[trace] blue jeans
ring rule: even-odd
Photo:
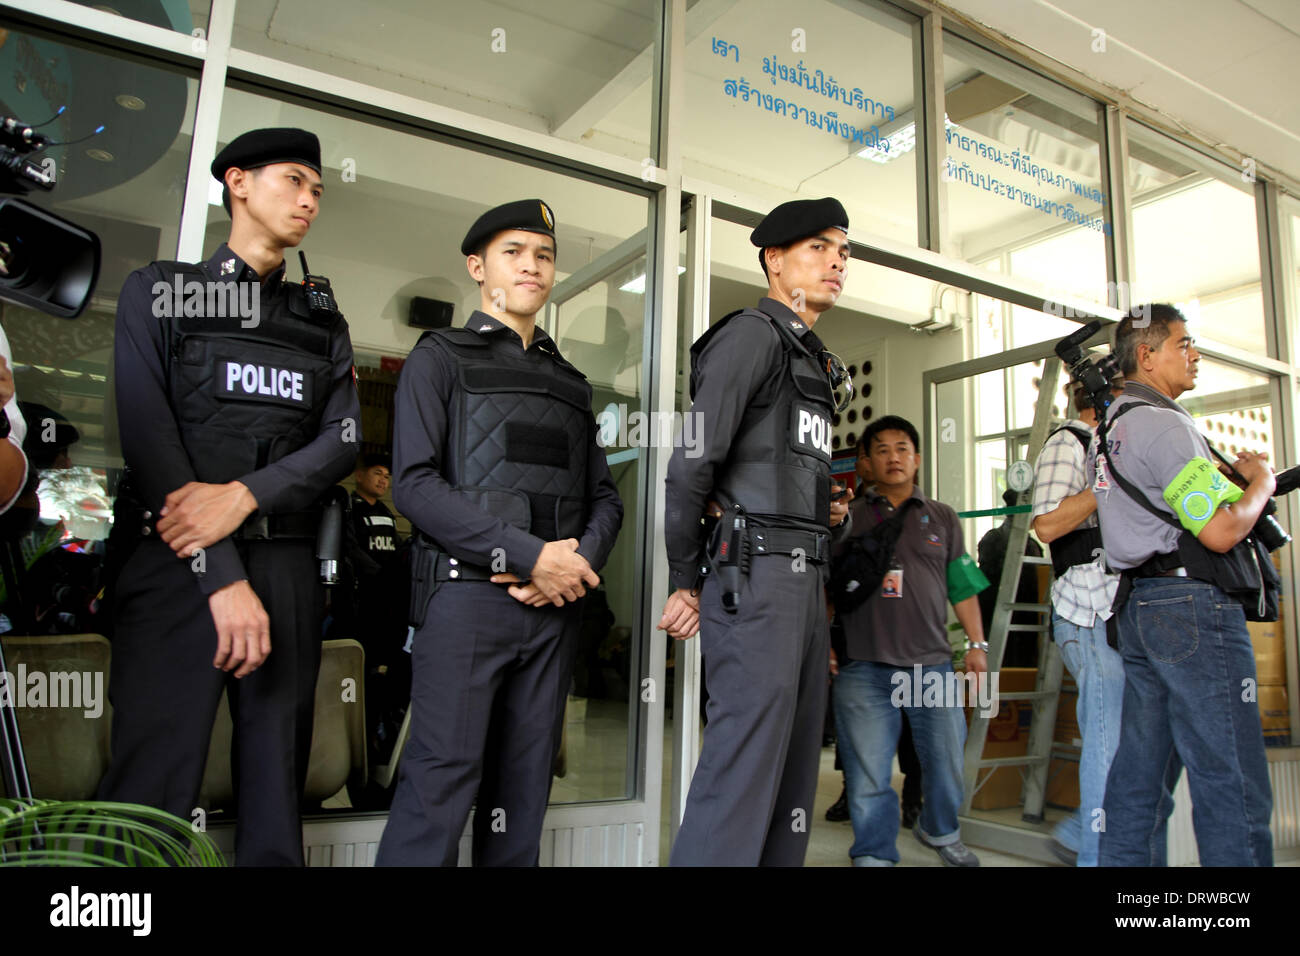
[[[1120,616],[1120,642],[1126,675],[1120,744],[1107,781],[1104,804],[1106,829],[1101,837],[1100,866],[1165,866],[1167,819],[1173,808],[1172,791],[1184,765],[1187,769],[1195,832],[1202,866],[1269,866],[1273,858],[1270,825],[1272,797],[1255,688],[1254,655],[1242,608],[1212,584],[1188,578],[1138,578]]]
[[[1053,834],[1057,840],[1078,853],[1077,866],[1097,866],[1103,803],[1108,771],[1118,746],[1125,684],[1122,657],[1106,641],[1106,621],[1097,616],[1092,627],[1084,627],[1073,623],[1052,612],[1052,622],[1054,638],[1066,667],[1078,685],[1076,715],[1082,741],[1082,751],[1079,767],[1080,806],[1077,812],[1058,826]]]
[[[891,765],[897,749],[901,726],[901,711],[890,701],[896,687],[891,677],[900,671],[912,680],[913,669],[873,662],[852,661],[841,664],[832,691],[839,745],[854,836],[850,854],[857,865],[898,863],[899,855],[896,845],[900,823],[898,798],[891,786]],[[958,815],[963,793],[963,768],[966,725],[961,706],[914,706],[904,703],[921,767],[924,805],[918,826],[928,841],[935,845],[947,845],[960,840]],[[923,676],[935,671],[942,679],[953,671],[950,662],[922,668]]]

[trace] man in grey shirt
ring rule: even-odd
[[[1128,384],[1107,413],[1107,447],[1101,455],[1094,441],[1087,460],[1109,567],[1123,571],[1133,589],[1118,611],[1125,684],[1120,742],[1106,783],[1099,865],[1165,865],[1167,817],[1172,810],[1171,793],[1183,766],[1187,766],[1200,860],[1203,865],[1272,865],[1271,792],[1254,683],[1254,658],[1241,601],[1222,587],[1229,560],[1258,560],[1253,551],[1233,550],[1249,535],[1276,484],[1265,455],[1243,452],[1234,464],[1247,486],[1232,485],[1212,463],[1211,450],[1189,414],[1173,400],[1196,385],[1199,357],[1182,314],[1170,305],[1153,305],[1134,310],[1116,329],[1115,351]],[[1117,474],[1169,519],[1161,519],[1120,486]]]
[[[890,783],[891,764],[899,738],[902,711],[906,711],[922,769],[924,803],[914,834],[922,844],[936,850],[947,866],[979,866],[978,858],[961,842],[957,815],[963,798],[963,768],[966,725],[961,700],[946,692],[963,686],[954,680],[946,624],[949,601],[972,641],[966,668],[982,675],[988,666],[974,579],[987,584],[965,552],[959,519],[951,507],[926,497],[914,483],[919,463],[919,435],[912,424],[896,416],[884,416],[867,427],[864,437],[875,482],[850,504],[851,533],[834,548],[837,559],[846,553],[851,541],[899,513],[902,523],[890,568],[864,604],[842,613],[848,660],[836,662],[832,697],[854,836],[850,853],[854,866],[891,866],[898,862],[899,807]]]

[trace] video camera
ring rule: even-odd
[[[101,259],[100,241],[94,233],[20,199],[0,197],[0,298],[63,318],[76,318],[84,309],[97,281]],[[56,186],[54,160],[51,156],[38,163],[28,156],[51,145],[49,139],[15,118],[4,117],[0,119],[0,193],[23,195],[35,187],[48,192]]]
[[[1118,358],[1112,353],[1095,360],[1083,349],[1083,343],[1092,338],[1103,326],[1102,320],[1094,320],[1059,342],[1054,349],[1058,357],[1069,367],[1072,377],[1086,388],[1097,411],[1100,432],[1104,441],[1105,412],[1113,402],[1111,382],[1119,371]],[[1276,519],[1276,505],[1270,499],[1257,520],[1253,532],[1268,551],[1273,552],[1289,542],[1292,538]],[[1300,487],[1300,466],[1294,466],[1277,474],[1274,497],[1284,495]],[[1246,483],[1229,460],[1207,439],[1210,449],[1231,474],[1243,487]]]
[[[1101,329],[1103,324],[1101,320],[1094,320],[1058,343],[1055,347],[1056,354],[1068,368],[1073,379],[1084,385],[1093,401],[1093,407],[1097,409],[1099,420],[1113,401],[1112,382],[1119,372],[1118,358],[1112,353],[1097,359],[1092,358],[1083,347],[1083,343],[1090,339]]]

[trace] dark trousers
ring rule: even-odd
[[[227,694],[234,726],[232,770],[238,809],[235,862],[240,865],[303,865],[300,805],[310,754],[323,599],[311,542],[253,542],[239,547],[249,579],[269,617],[272,650],[262,667],[240,680],[212,666],[218,642],[207,598],[196,586],[189,559],[180,559],[159,539],[148,539],[137,545],[118,578],[114,612],[115,623],[109,691],[113,707],[112,760],[98,790],[98,799],[152,805],[189,821],[197,805],[214,721],[223,689]]]
[[[1173,809],[1173,789],[1186,766],[1195,832],[1201,866],[1272,866],[1272,790],[1256,695],[1254,653],[1242,606],[1212,584],[1193,578],[1138,578],[1120,614],[1119,631],[1125,683],[1119,745],[1107,777],[1099,852],[1099,866],[1165,866],[1167,862],[1167,821]]]
[[[822,568],[809,562],[804,570],[793,570],[797,563],[787,555],[755,556],[735,615],[722,609],[716,577],[707,578],[701,597],[701,642],[709,680],[708,721],[684,816],[670,859],[671,865],[803,865],[817,782],[829,673],[829,643]]]
[[[401,759],[399,781],[376,861],[379,866],[457,865],[459,843],[471,806],[475,805],[472,860],[475,866],[532,866],[538,863],[540,840],[580,630],[581,602],[532,609],[514,600],[502,586],[484,582],[460,581],[443,583],[430,601],[424,623],[416,633],[413,651],[410,737]]]

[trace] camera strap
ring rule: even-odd
[[[1181,524],[1177,519],[1156,507],[1143,492],[1122,476],[1116,467],[1109,450],[1108,437],[1109,426],[1131,409],[1144,406],[1156,408],[1162,407],[1154,403],[1143,401],[1133,401],[1117,411],[1109,422],[1104,416],[1099,420],[1098,430],[1099,450],[1105,457],[1105,468],[1122,490],[1148,511],[1166,523],[1183,531]]]

